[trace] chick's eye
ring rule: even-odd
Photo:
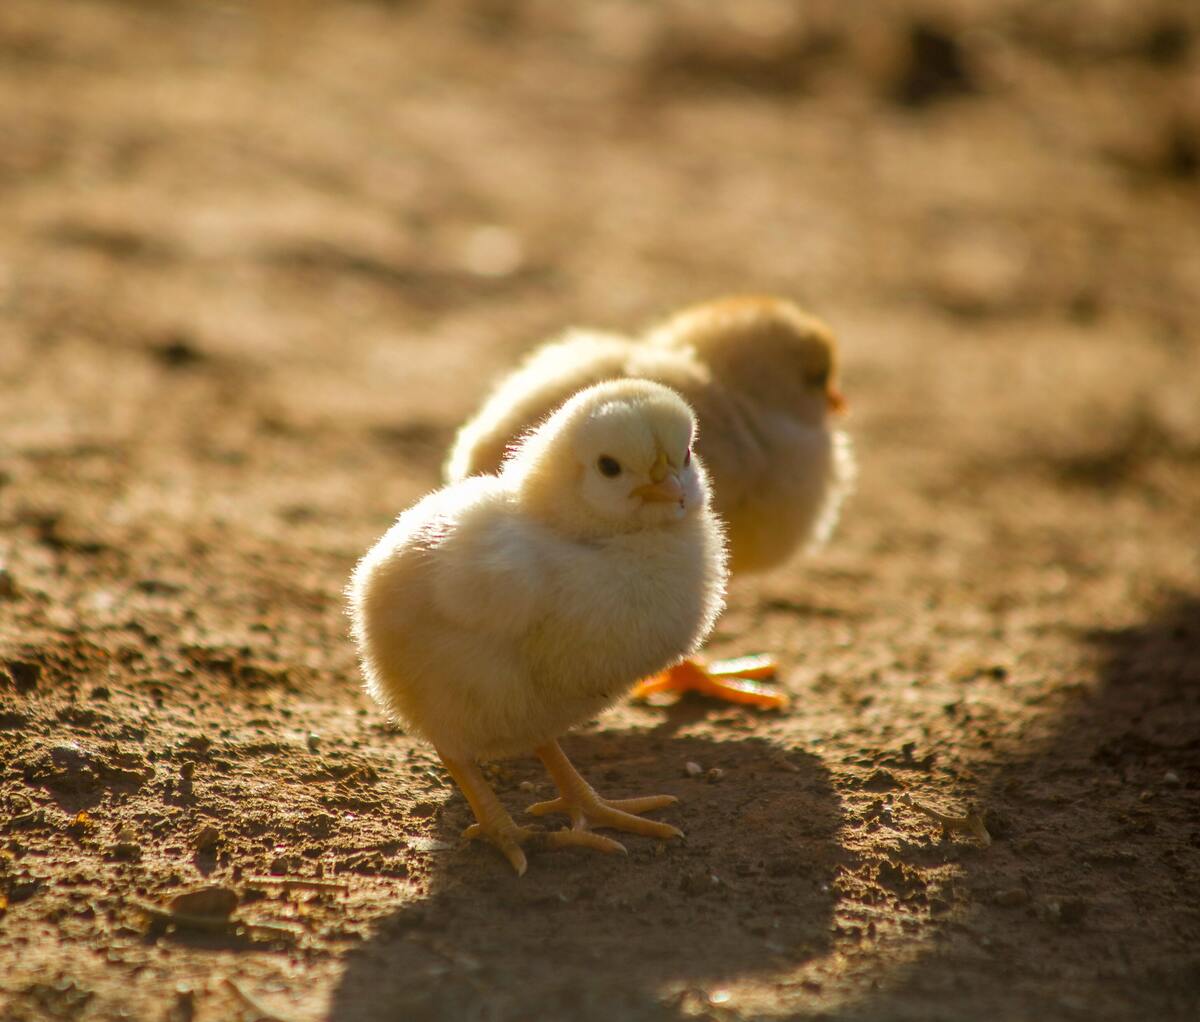
[[[612,478],[618,476],[622,471],[620,463],[615,459],[609,456],[605,455],[599,458],[597,462],[597,468],[604,476]]]

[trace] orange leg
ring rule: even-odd
[[[691,691],[730,702],[756,706],[763,709],[785,709],[789,703],[787,695],[774,686],[763,684],[762,679],[773,678],[776,673],[776,662],[769,656],[747,656],[734,659],[707,663],[690,658],[637,684],[631,694],[634,699],[643,699],[661,692],[685,693]]]
[[[665,795],[609,800],[601,798],[569,761],[555,740],[535,750],[561,794],[559,798],[534,804],[526,811],[538,816],[553,813],[564,813],[571,818],[571,829],[560,833],[588,834],[591,826],[604,827],[662,839],[682,837],[682,832],[668,824],[645,819],[638,814],[665,807],[678,801],[674,796]],[[623,850],[620,844],[610,842]]]
[[[523,846],[551,849],[571,847],[585,847],[609,853],[624,852],[623,846],[610,839],[581,830],[568,830],[546,833],[517,825],[498,799],[474,761],[449,756],[438,750],[438,755],[464,794],[477,820],[463,832],[466,838],[488,840],[506,857],[519,876],[526,872],[527,861]]]

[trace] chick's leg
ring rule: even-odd
[[[586,847],[609,853],[625,852],[619,843],[595,834],[573,831],[545,833],[517,825],[502,805],[475,762],[447,755],[438,749],[439,757],[464,794],[477,820],[463,832],[466,838],[488,840],[506,857],[519,876],[526,872],[527,860],[523,846],[544,848]]]
[[[590,826],[610,828],[663,839],[684,836],[677,828],[664,823],[644,819],[638,814],[667,806],[678,801],[674,796],[665,795],[626,799],[608,800],[601,798],[569,761],[555,740],[535,750],[561,794],[559,798],[531,805],[527,811],[534,815],[563,813],[571,817],[571,830],[559,833],[587,833]]]
[[[662,692],[683,693],[693,691],[729,702],[756,706],[763,709],[784,709],[788,704],[788,696],[773,686],[763,684],[761,680],[774,677],[777,668],[774,660],[767,656],[747,656],[734,659],[707,663],[689,659],[638,683],[631,692],[632,699],[643,699]]]

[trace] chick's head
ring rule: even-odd
[[[671,389],[645,380],[622,380],[599,384],[578,392],[521,442],[503,471],[518,478],[518,492],[525,508],[570,536],[584,538],[636,531],[680,522],[706,505],[709,494],[702,467],[692,453],[696,422],[689,406]]]
[[[847,404],[837,385],[837,347],[833,334],[825,324],[786,300],[769,297],[746,296],[722,299],[690,307],[673,316],[651,334],[652,343],[690,349],[712,371],[714,382],[737,390],[761,404],[776,407],[814,425],[822,425],[830,413],[841,413]]]

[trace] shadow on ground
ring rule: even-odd
[[[665,792],[680,794],[680,804],[658,815],[687,831],[685,841],[664,843],[627,835],[628,858],[557,852],[531,856],[528,874],[518,880],[491,849],[461,842],[456,836],[471,818],[459,794],[443,809],[439,837],[448,843],[427,897],[416,900],[382,922],[374,937],[350,957],[329,1009],[329,1017],[350,1022],[389,1019],[665,1019],[685,1017],[725,980],[757,970],[777,971],[829,950],[835,868],[845,857],[835,840],[842,816],[828,774],[815,756],[783,750],[757,738],[717,742],[687,737],[605,732],[568,739],[563,748],[603,794],[615,796]],[[723,773],[715,783],[683,777],[679,766],[690,761],[718,767]],[[509,788],[538,775],[535,764],[515,764]],[[512,808],[535,800],[530,794],[513,790],[503,797]]]
[[[940,932],[933,949],[885,983],[879,994],[832,1016],[843,1020],[992,1018],[1193,1019],[1200,1017],[1200,906],[1194,894],[1200,885],[1200,598],[1176,597],[1163,611],[1135,628],[1093,631],[1084,638],[1098,650],[1100,684],[1093,694],[1076,693],[1075,703],[1030,743],[1032,752],[1003,766],[983,796],[997,839],[989,850],[964,862],[965,877],[956,893],[956,910]]]

